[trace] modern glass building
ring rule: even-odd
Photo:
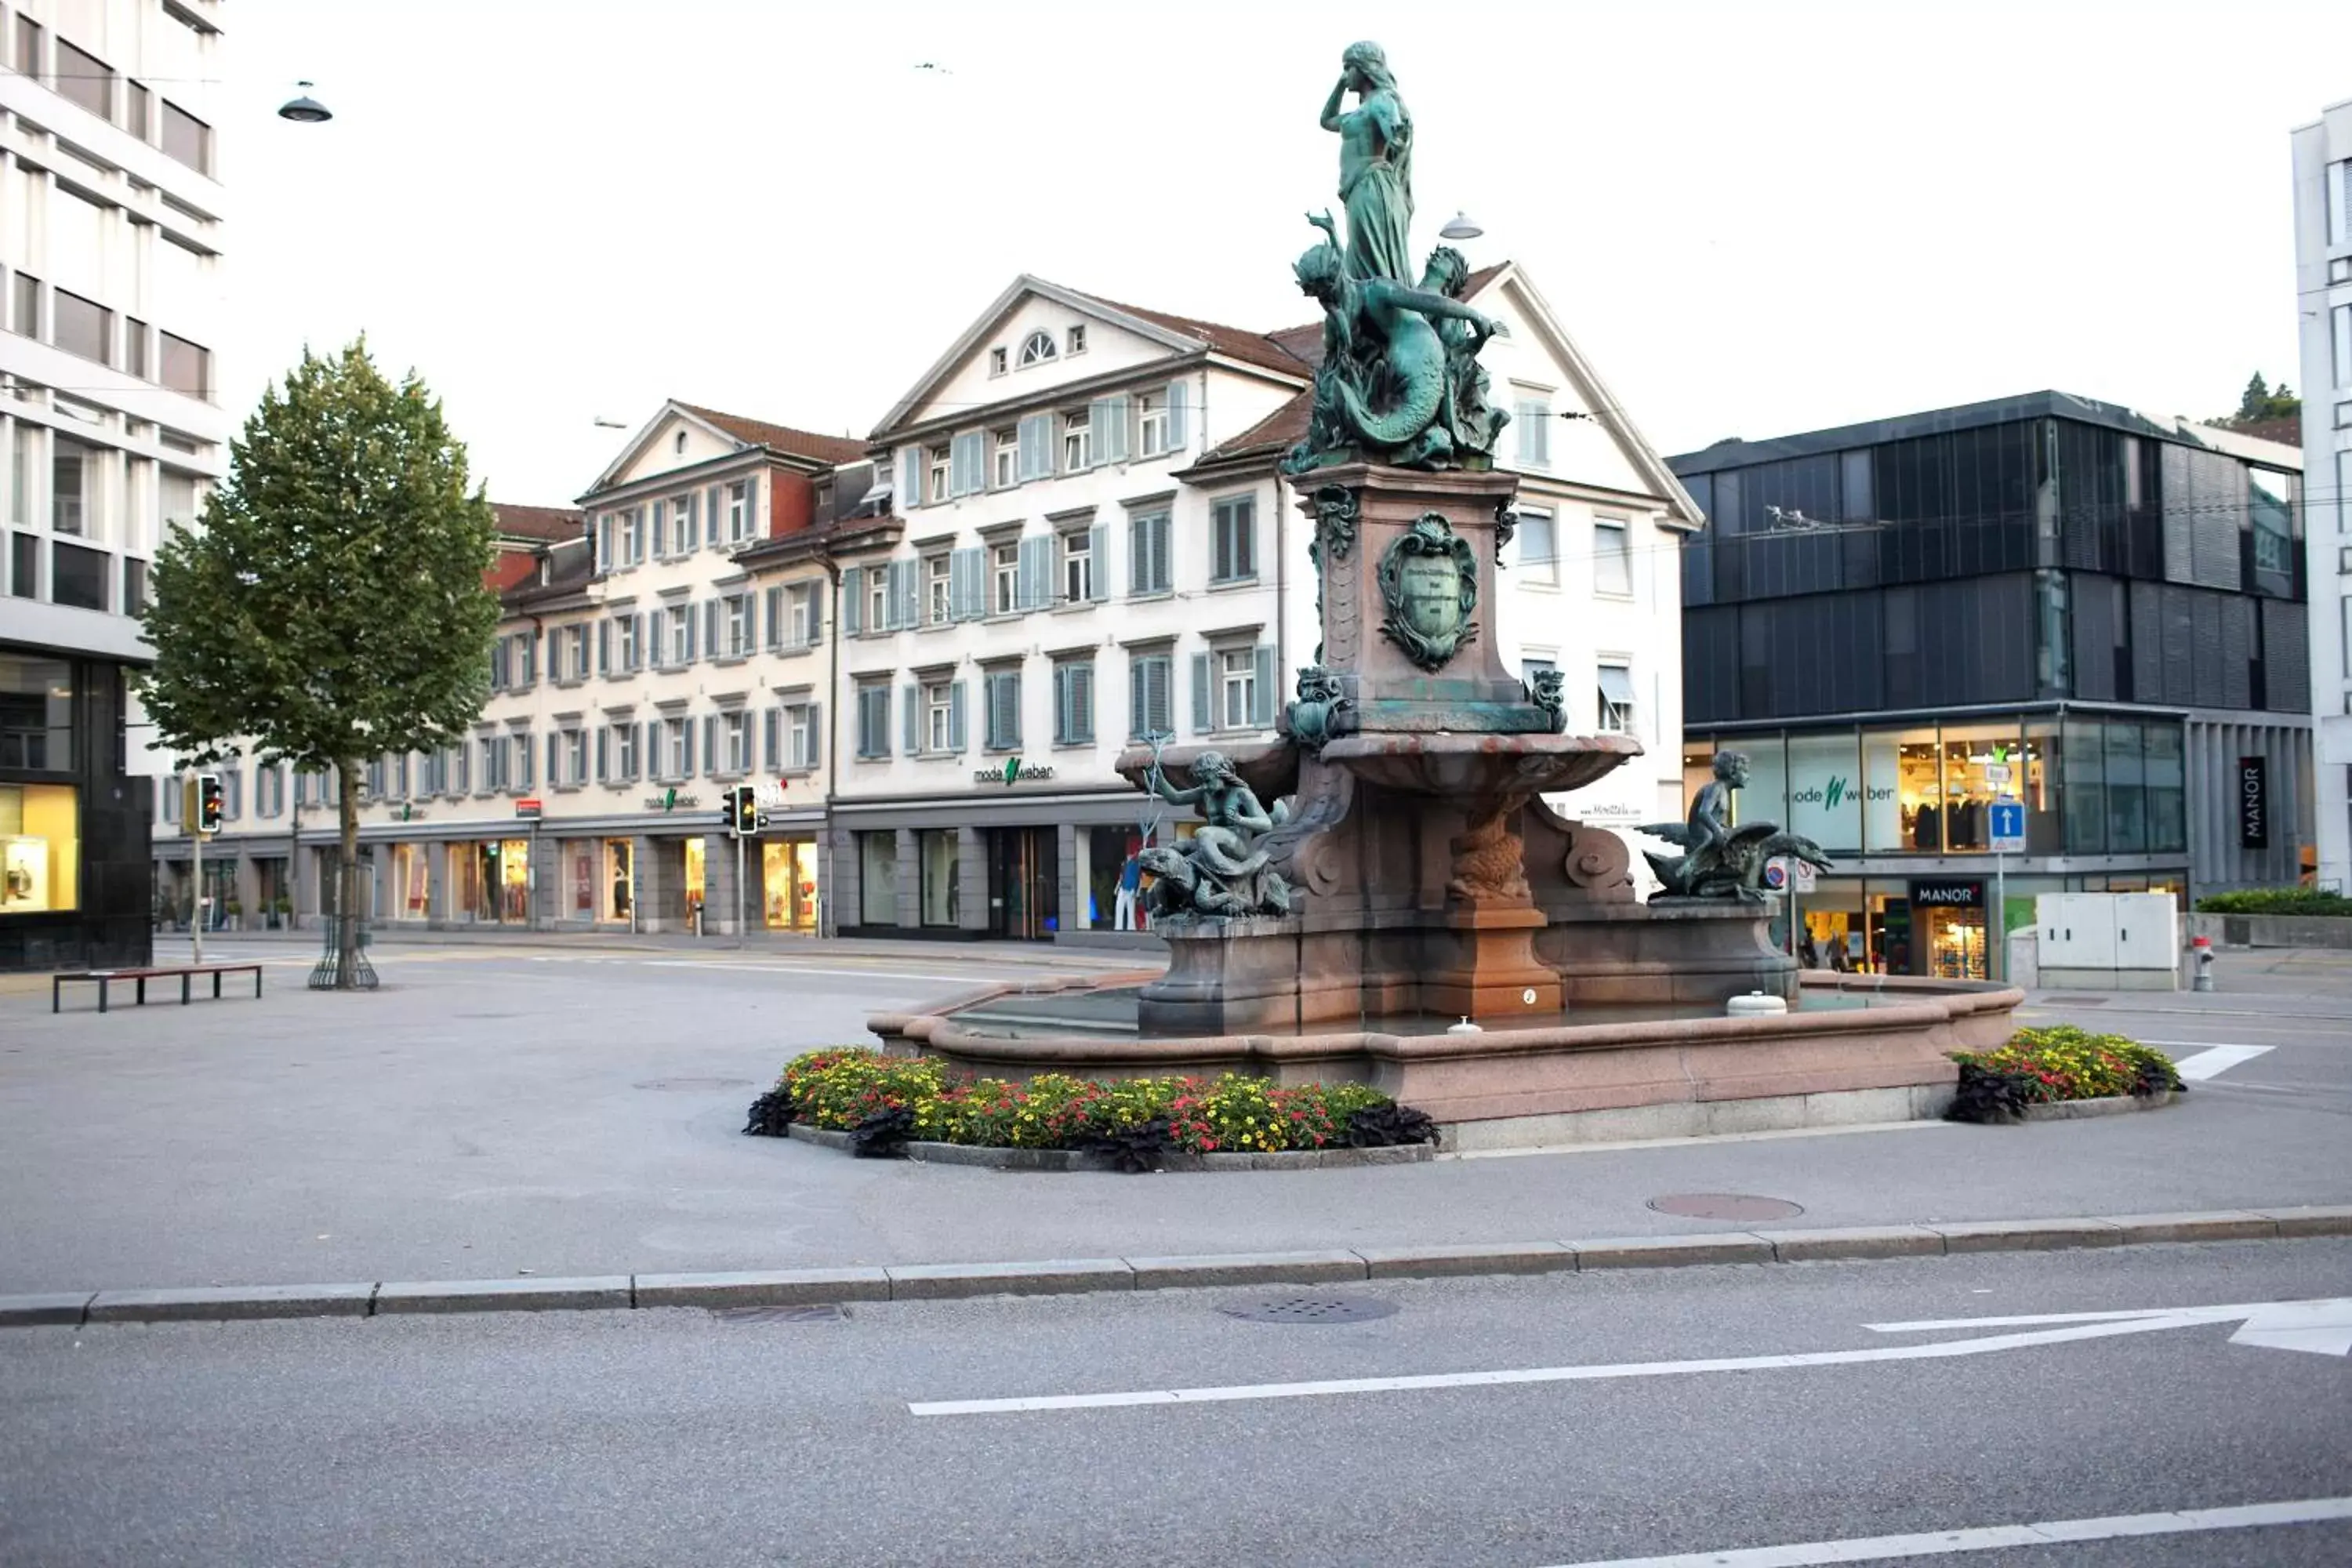
[[[1737,809],[1815,837],[1840,865],[1799,900],[1800,942],[1860,968],[1969,978],[1998,973],[1998,933],[2030,923],[2035,894],[2061,890],[2170,890],[2179,895],[2297,880],[2308,845],[2311,752],[2299,453],[2294,448],[2052,391],[1763,441],[1728,441],[1668,461],[1710,520],[1683,548],[1686,767],[1695,786],[1717,746],[1747,751],[1753,766]],[[2000,799],[2023,804],[2022,847],[1996,855],[1990,820]]]

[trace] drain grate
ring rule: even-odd
[[[1372,1299],[1322,1295],[1301,1295],[1276,1298],[1219,1309],[1227,1315],[1248,1321],[1276,1323],[1330,1323],[1370,1321],[1393,1315],[1398,1310],[1394,1303]]]
[[[1684,1216],[1727,1220],[1755,1221],[1790,1218],[1804,1213],[1801,1205],[1770,1197],[1726,1194],[1675,1194],[1650,1199],[1646,1206],[1657,1212]]]
[[[639,1081],[632,1086],[636,1089],[661,1091],[711,1091],[751,1087],[754,1080],[731,1078],[698,1078],[684,1077]]]
[[[719,1321],[736,1324],[795,1323],[842,1321],[851,1316],[848,1308],[837,1303],[793,1306],[758,1306],[709,1309],[710,1315]]]

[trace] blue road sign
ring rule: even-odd
[[[2025,846],[2025,811],[2021,801],[2000,800],[1990,806],[1990,826],[1993,849],[1997,851],[2022,851]]]

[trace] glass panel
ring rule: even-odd
[[[1777,735],[1737,738],[1725,748],[1742,752],[1748,758],[1748,784],[1733,793],[1733,826],[1757,821],[1787,822],[1787,767],[1782,736]]]
[[[165,154],[202,173],[209,174],[209,127],[167,100],[163,103],[161,145]]]
[[[861,900],[859,920],[866,925],[897,925],[896,889],[897,849],[895,831],[877,831],[860,834]]]
[[[79,858],[79,793],[70,785],[0,785],[0,913],[77,910]]]
[[[926,926],[954,926],[959,921],[961,866],[956,830],[925,830],[918,835],[921,879],[921,921]]]
[[[2059,725],[2055,720],[2028,721],[2024,734],[2024,752],[2020,778],[2021,796],[2027,809],[2027,853],[2036,856],[2063,853],[2059,787]]]
[[[1917,851],[1939,854],[1943,847],[1938,739],[1934,727],[1911,730],[1864,731],[1863,745],[1865,795],[1864,850],[1871,853]]]
[[[706,891],[705,860],[706,842],[699,837],[685,839],[684,844],[686,904],[689,917],[703,908]]]
[[[603,900],[600,918],[612,921],[630,921],[634,900],[634,842],[625,838],[604,839],[603,848],[603,868],[599,879]]]
[[[2152,852],[2186,852],[2184,745],[2181,728],[2174,723],[2157,721],[2144,726],[2144,767],[2147,847]]]
[[[2096,721],[2070,718],[2065,721],[2063,736],[2061,776],[2066,851],[2071,854],[2103,854],[2106,847],[2106,825],[2103,727]]]
[[[110,333],[110,312],[96,303],[60,289],[54,290],[52,310],[52,341],[57,348],[100,364],[110,364],[109,340]]]
[[[0,656],[0,767],[64,771],[73,766],[71,666],[66,662]]]
[[[1813,892],[1801,899],[1800,961],[1809,967],[1851,972],[1863,971],[1868,960],[1864,914],[1864,885],[1858,879],[1820,879]]]
[[[1943,845],[1948,851],[1982,851],[1990,848],[1990,806],[1996,798],[2014,795],[2018,792],[2021,742],[2017,721],[1946,727],[1943,731]]]
[[[1864,795],[1858,735],[1852,731],[1838,734],[1790,737],[1787,743],[1790,795],[1788,830],[1811,838],[1833,855],[1858,852],[1863,845]]]
[[[1683,754],[1683,784],[1682,800],[1686,810],[1688,804],[1712,778],[1712,757],[1715,746],[1711,739],[1704,737],[1686,738]]]
[[[2144,784],[2145,779],[2140,726],[2110,721],[2105,724],[2104,752],[2109,854],[2143,853],[2148,848]]]
[[[110,557],[104,552],[58,542],[53,544],[51,601],[59,605],[101,611],[110,608]]]

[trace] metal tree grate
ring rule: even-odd
[[[841,1321],[849,1317],[848,1308],[838,1304],[814,1304],[793,1306],[755,1306],[709,1309],[710,1315],[719,1321],[735,1324],[794,1323]]]
[[[1393,1315],[1398,1310],[1394,1303],[1377,1300],[1330,1295],[1301,1295],[1268,1299],[1255,1302],[1219,1309],[1227,1315],[1248,1321],[1276,1323],[1333,1323],[1369,1321]]]

